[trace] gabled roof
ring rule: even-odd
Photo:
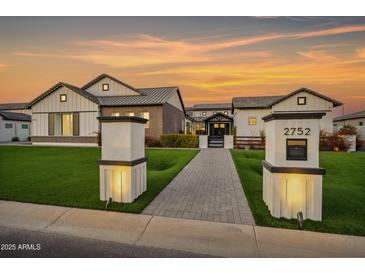
[[[333,107],[335,107],[343,105],[343,103],[319,93],[312,90],[308,88],[301,88],[299,89],[294,91],[283,97],[275,102],[270,106],[272,106],[290,97],[302,92],[306,92],[313,95],[328,101],[333,103]]]
[[[287,95],[277,96],[270,96],[248,97],[236,97],[232,99],[233,104],[233,108],[244,109],[261,109],[270,108],[275,105],[297,94],[302,92],[306,92],[313,95],[333,103],[333,108],[342,105],[343,103],[321,94],[307,88],[301,88],[292,92]]]
[[[30,102],[26,107],[26,108],[30,108],[33,105],[49,95],[55,91],[62,87],[65,87],[88,99],[92,101],[97,104],[99,104],[97,97],[86,91],[77,87],[63,82],[59,82],[48,90],[43,93]]]
[[[85,90],[96,83],[105,78],[108,78],[130,89],[138,93],[140,93],[139,90],[138,90],[131,86],[109,75],[104,73],[104,74],[99,75],[99,76],[87,83],[83,86],[82,85],[81,89]]]
[[[233,104],[233,108],[244,109],[260,109],[269,108],[276,102],[286,96],[258,96],[256,97],[234,97],[232,100]]]
[[[208,121],[218,116],[221,116],[231,121],[234,121],[232,120],[234,119],[229,116],[219,112],[220,113],[217,113],[205,118],[203,121]]]
[[[178,87],[159,87],[157,88],[142,88],[137,90],[142,94],[140,95],[116,96],[104,96],[98,97],[99,101],[102,106],[124,106],[157,105],[161,105],[167,102],[170,97],[176,92],[177,92],[181,102],[184,112],[185,112],[184,104],[183,103],[180,92]]]
[[[23,121],[30,122],[31,120],[31,116],[26,114],[20,113],[10,112],[6,112],[0,111],[0,116],[3,117],[4,120],[19,121]]]
[[[0,110],[10,110],[25,109],[27,104],[29,103],[6,103],[4,104],[0,104]]]
[[[186,108],[190,111],[203,110],[227,110],[231,109],[231,103],[215,103],[213,104],[197,104],[192,107]]]
[[[345,115],[336,117],[332,120],[334,121],[342,121],[354,119],[365,118],[365,110],[361,111]]]

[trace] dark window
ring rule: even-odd
[[[363,126],[363,122],[361,120],[359,123],[359,126]]]
[[[9,123],[6,123],[5,126],[5,128],[9,129],[14,127],[13,126],[13,125]]]
[[[297,100],[297,104],[300,105],[306,105],[307,101],[306,103],[306,97],[298,97]]]
[[[61,94],[60,97],[60,102],[66,102],[67,100],[67,95],[65,94]]]
[[[307,139],[287,139],[286,142],[286,149],[287,155],[286,159],[289,160],[297,160],[306,161],[307,159]]]
[[[22,124],[22,129],[28,129],[28,125],[26,124]]]
[[[105,91],[109,91],[109,84],[106,83],[102,85],[102,90]]]

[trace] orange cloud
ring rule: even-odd
[[[360,48],[362,49],[358,49],[357,52],[358,56],[364,59],[365,59],[365,48]]]

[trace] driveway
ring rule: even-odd
[[[208,149],[202,149],[195,157],[145,209],[142,213],[158,216],[189,219],[210,221],[226,223],[245,224],[254,224],[254,220],[246,199],[242,186],[229,150],[225,149],[220,149],[210,148]]]

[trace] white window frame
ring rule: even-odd
[[[110,90],[110,86],[109,83],[103,83],[102,86],[102,91],[109,91]]]
[[[144,124],[145,129],[146,128],[149,128],[150,126],[150,112],[145,111],[141,113],[141,117],[149,120],[146,122],[148,123]],[[146,114],[148,115],[145,115]]]
[[[248,117],[248,125],[251,126],[256,126],[257,124],[257,118],[255,117]],[[254,121],[254,123],[250,122],[253,121]]]
[[[60,94],[60,102],[67,102],[67,94]]]

